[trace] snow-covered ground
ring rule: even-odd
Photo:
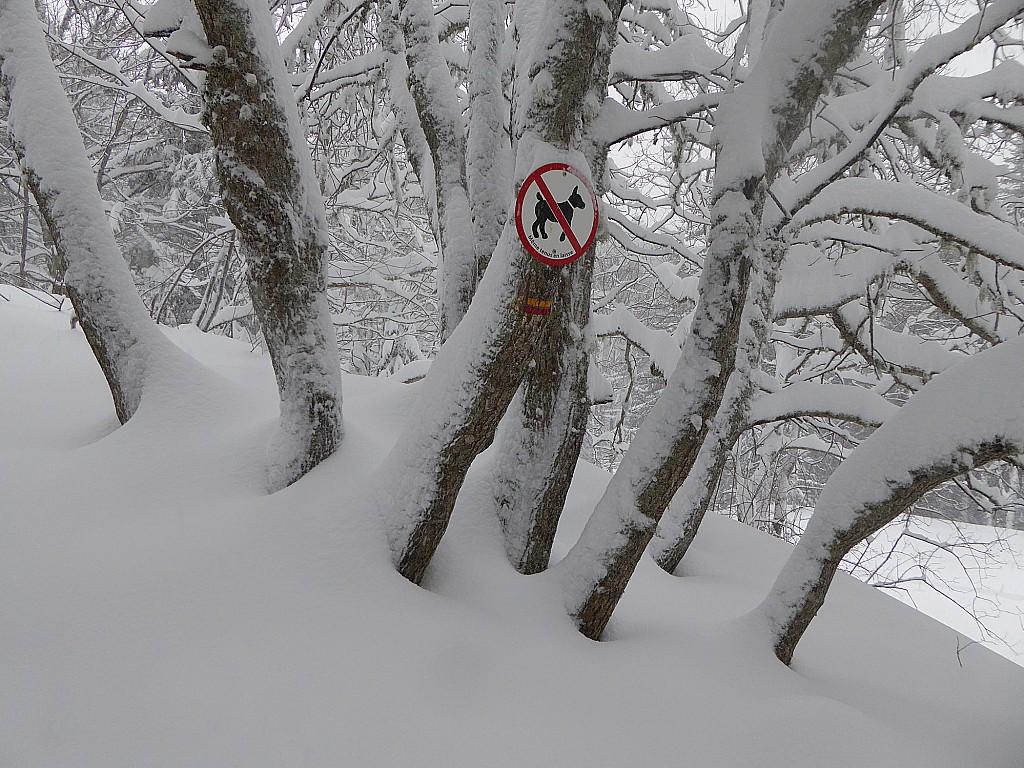
[[[417,386],[346,377],[347,438],[339,453],[296,485],[269,497],[264,492],[266,449],[277,403],[269,362],[239,343],[181,328],[169,335],[217,373],[199,387],[195,377],[152,390],[128,426],[117,428],[108,394],[80,330],[69,327],[69,311],[57,311],[5,285],[0,288],[0,568],[0,764],[3,768],[302,766],[661,766],[795,768],[851,766],[1019,768],[1024,757],[1024,670],[930,618],[848,578],[840,578],[788,670],[776,661],[762,633],[745,615],[765,595],[789,548],[786,544],[722,518],[709,519],[678,579],[643,561],[602,643],[586,641],[570,624],[549,579],[517,575],[506,562],[486,492],[486,472],[473,472],[422,590],[401,579],[390,566],[382,529],[367,507],[369,477],[414,411]],[[581,464],[555,555],[564,554],[608,479],[600,470]],[[1018,570],[1005,565],[985,578],[982,589],[1007,599],[1024,591]]]

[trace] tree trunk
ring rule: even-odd
[[[537,339],[543,337],[551,318],[524,312],[526,298],[553,300],[557,292],[558,272],[529,258],[521,249],[511,228],[507,227],[493,260],[511,262],[502,273],[490,269],[477,294],[487,297],[471,306],[466,323],[460,324],[433,363],[420,398],[425,405],[415,425],[405,431],[385,465],[387,474],[386,514],[392,525],[391,543],[399,572],[418,584],[446,528],[456,497],[471,463],[491,442],[498,424],[523,378]]]
[[[442,341],[447,339],[464,316],[474,295],[486,261],[482,245],[478,238],[470,204],[467,175],[466,128],[459,99],[439,42],[433,7],[430,0],[398,0],[396,21],[406,58],[408,86],[432,160],[441,263],[439,273],[440,334]],[[487,256],[496,243],[491,243]]]
[[[706,514],[713,502],[731,449],[735,442],[737,435],[732,432],[731,425],[727,425],[717,415],[714,427],[703,444],[694,463],[681,486],[672,499],[649,547],[650,554],[658,565],[668,573],[675,573],[693,541]]]
[[[510,409],[497,440],[499,453],[494,472],[494,496],[507,552],[514,568],[527,575],[547,569],[554,538],[585,436],[589,412],[588,384],[589,354],[585,329],[590,321],[593,262],[590,253],[574,265],[574,278],[560,283],[556,305],[566,311],[556,313],[545,335],[538,343],[522,389]],[[603,179],[607,163],[608,145],[589,140],[589,130],[584,130],[584,148],[596,179]],[[611,48],[599,48],[594,64],[596,72],[607,73]],[[598,104],[605,98],[605,75],[592,81],[590,97]],[[602,182],[597,185],[599,195],[604,192]]]
[[[731,448],[745,431],[758,425],[802,417],[827,417],[875,428],[898,412],[898,408],[866,390],[851,386],[796,383],[779,389],[775,394],[762,394],[754,403],[757,412],[749,413],[750,397],[740,401],[734,400],[732,409],[720,409],[711,434],[702,446],[697,461],[671,503],[650,546],[650,552],[658,564],[669,573],[674,572],[691,544],[707,511],[711,505]],[[782,401],[773,403],[776,394]]]
[[[510,169],[511,143],[508,134],[508,116],[502,78],[502,45],[505,28],[505,5],[503,0],[474,0],[469,9],[469,77],[468,92],[470,107],[467,143],[467,188],[476,236],[478,269],[481,276],[500,237],[507,218],[511,187]]]
[[[197,0],[196,5],[212,54],[205,83],[205,119],[210,127],[225,206],[237,230],[247,263],[246,275],[253,304],[275,370],[281,401],[280,432],[272,448],[269,485],[273,491],[293,482],[334,452],[342,436],[341,385],[335,334],[326,296],[326,252],[328,236],[324,207],[268,11],[263,4],[249,0]]]
[[[994,460],[1017,455],[1024,450],[1024,411],[1018,393],[1004,382],[1018,380],[1024,373],[1021,357],[1024,342],[1019,338],[985,350],[938,375],[856,448],[828,479],[804,533],[760,609],[768,621],[777,658],[789,665],[797,644],[822,604],[841,559],[855,546],[885,525],[938,485]]]
[[[65,288],[93,352],[105,376],[120,423],[125,423],[137,411],[148,383],[158,375],[189,364],[188,359],[159,330],[146,311],[112,233],[76,121],[49,56],[34,4],[28,0],[0,0],[0,70],[6,95],[10,103],[9,125],[14,149],[58,254],[58,271],[65,271]]]
[[[443,534],[466,473],[475,456],[492,442],[497,425],[523,379],[539,339],[543,337],[556,312],[569,311],[569,307],[557,307],[547,316],[524,313],[525,300],[556,301],[566,280],[572,287],[572,296],[578,296],[583,275],[589,270],[590,253],[565,268],[552,268],[530,258],[518,242],[514,227],[508,223],[467,315],[436,358],[420,399],[425,405],[419,421],[403,435],[386,464],[389,474],[385,513],[392,527],[391,544],[398,571],[414,582],[419,582]],[[579,148],[591,149],[585,132],[596,116],[598,102],[587,98],[597,83],[604,87],[618,4],[611,14],[594,14],[587,2],[573,0],[550,7],[544,39],[537,42],[538,57],[531,63],[533,76],[520,121],[522,138],[518,141],[515,177],[520,185],[531,170],[546,162],[559,160],[584,170],[588,163]],[[390,475],[397,469],[400,475],[396,480]]]
[[[941,484],[989,462],[1018,452],[1022,446],[1013,446],[998,438],[957,449],[950,458],[926,466],[910,468],[905,481],[891,484],[886,498],[858,505],[845,524],[837,524],[828,518],[830,497],[826,497],[819,502],[808,526],[777,579],[770,595],[762,606],[771,627],[775,654],[785,664],[790,665],[797,645],[814,617],[824,603],[826,595],[841,561],[852,548],[906,511],[926,493]]]
[[[578,542],[559,566],[570,592],[570,610],[582,632],[593,639],[599,638],[654,531],[666,506],[690,471],[725,393],[734,364],[743,304],[748,285],[757,216],[750,201],[736,193],[720,198],[711,212],[717,230],[725,228],[736,237],[714,241],[700,281],[700,297],[677,369],[630,446]]]
[[[699,286],[700,299],[676,371],[632,444],[580,538],[559,568],[566,585],[568,608],[583,634],[596,640],[601,635],[665,509],[691,469],[722,402],[739,352],[741,361],[759,361],[760,348],[770,328],[772,299],[782,244],[763,250],[760,222],[767,191],[830,77],[855,51],[881,0],[848,0],[831,3],[789,2],[773,24],[763,53],[747,80],[723,101],[715,120],[719,148],[711,210],[711,243]],[[742,404],[748,384],[736,382],[729,397]],[[755,300],[745,309],[753,272]]]
[[[508,412],[496,441],[499,453],[494,470],[494,495],[510,561],[523,574],[539,573],[547,568],[554,537],[585,435],[589,411],[587,384],[589,357],[583,330],[589,317],[591,264],[580,264],[581,279],[566,279],[561,282],[555,302],[561,308],[538,341],[526,380]]]

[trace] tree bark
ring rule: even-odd
[[[469,311],[435,361],[421,397],[425,407],[420,421],[404,434],[386,464],[389,475],[397,469],[401,476],[390,480],[384,511],[392,526],[391,545],[398,570],[413,582],[419,582],[448,524],[457,495],[473,458],[493,441],[495,429],[523,379],[539,339],[543,337],[556,312],[568,311],[569,307],[556,307],[551,315],[532,315],[522,311],[527,297],[554,302],[566,282],[577,296],[592,255],[588,253],[569,266],[555,269],[531,259],[518,242],[514,227],[508,223]],[[544,162],[563,159],[584,171],[588,163],[579,149],[591,150],[585,131],[596,116],[599,103],[587,98],[598,82],[604,87],[618,4],[609,14],[592,12],[592,3],[570,0],[550,7],[544,38],[537,42],[537,55],[531,63],[531,86],[521,111],[515,177],[520,185],[530,171]]]
[[[881,0],[850,0],[813,7],[813,3],[789,2],[773,24],[762,56],[746,81],[724,100],[716,118],[716,133],[720,144],[711,209],[711,243],[699,286],[700,299],[675,373],[630,448],[577,543],[559,567],[567,592],[568,609],[585,636],[599,638],[671,499],[691,469],[724,397],[737,360],[756,361],[769,328],[774,284],[781,255],[779,244],[764,250],[760,222],[768,189],[828,80],[855,51]],[[737,380],[729,396],[741,403],[749,385]],[[755,300],[747,301],[753,275]]]
[[[727,463],[729,453],[738,436],[726,419],[716,416],[715,425],[701,447],[698,456],[681,486],[673,497],[649,547],[650,554],[658,565],[669,574],[675,573],[693,541],[706,514],[714,500],[721,477]]]
[[[561,280],[554,303],[561,308],[539,339],[527,376],[508,413],[496,439],[498,452],[493,479],[497,514],[502,525],[507,553],[514,567],[523,574],[539,573],[547,568],[554,537],[585,435],[589,411],[587,380],[589,359],[583,331],[590,311],[590,279],[592,272],[588,265],[581,265],[579,280]]]
[[[467,188],[476,236],[478,270],[481,276],[499,239],[507,217],[511,183],[510,172],[511,144],[502,76],[502,46],[505,30],[505,5],[503,0],[474,0],[469,9],[469,74],[468,93],[470,109],[467,142]]]
[[[497,240],[485,251],[478,237],[470,202],[467,172],[467,133],[460,102],[439,42],[433,7],[430,0],[397,0],[397,22],[407,65],[408,88],[415,106],[422,133],[431,155],[441,260],[439,279],[440,331],[441,341],[447,340],[466,312],[475,292],[488,257]]]
[[[588,382],[589,356],[586,328],[590,320],[593,263],[590,253],[577,268],[576,279],[560,282],[555,304],[563,310],[554,315],[546,333],[538,343],[521,390],[508,413],[497,439],[498,458],[494,470],[494,496],[507,552],[514,567],[526,575],[546,570],[557,527],[584,440],[589,416]],[[593,139],[588,120],[583,130],[585,153],[596,178],[603,180],[607,163],[608,145]],[[598,48],[593,66],[597,75],[591,81],[590,99],[597,104],[604,100],[611,49],[607,46]],[[603,183],[596,184],[599,195],[603,193]]]
[[[822,385],[817,389],[829,391],[820,398],[799,389],[809,385],[797,383],[782,388],[775,394],[781,396],[782,402],[772,406],[773,394],[763,394],[754,402],[755,412],[748,412],[749,399],[744,402],[742,411],[736,408],[718,413],[711,434],[702,446],[697,461],[673,499],[660,524],[649,550],[656,562],[670,574],[676,570],[697,533],[705,514],[710,507],[731,449],[743,432],[758,425],[802,417],[824,417],[853,422],[873,429],[898,412],[898,407],[853,386]],[[834,401],[839,389],[844,390],[841,404]],[[788,393],[796,388],[797,398],[788,397]]]
[[[210,127],[225,207],[237,230],[247,263],[246,275],[253,304],[274,368],[281,399],[280,433],[272,448],[270,487],[273,491],[293,482],[336,450],[342,436],[341,385],[335,334],[326,296],[326,251],[328,236],[323,204],[270,18],[263,4],[242,0],[197,0],[196,5],[212,53],[205,84],[205,120]]]
[[[987,463],[1019,452],[1021,445],[1013,446],[999,437],[973,445],[958,448],[948,460],[910,469],[907,481],[891,486],[888,496],[880,501],[867,503],[858,508],[847,526],[835,526],[818,516],[817,507],[815,514],[777,580],[769,598],[762,607],[768,615],[773,634],[775,655],[786,665],[791,663],[796,647],[814,617],[824,603],[829,588],[842,560],[851,549],[908,509],[926,493],[943,483]],[[797,589],[788,585],[799,583]]]
[[[491,444],[497,427],[522,380],[538,339],[544,336],[551,317],[524,313],[525,299],[554,300],[559,279],[572,279],[573,264],[560,273],[530,259],[521,249],[511,228],[507,226],[493,260],[512,260],[502,275],[490,270],[478,292],[488,298],[475,304],[436,358],[425,383],[421,401],[425,404],[419,422],[405,432],[385,465],[388,476],[384,511],[392,526],[391,544],[398,571],[418,584],[445,531],[459,491],[473,459]],[[494,287],[488,286],[488,279],[500,283]]]
[[[146,311],[112,233],[81,136],[51,60],[33,3],[28,0],[0,0],[0,70],[4,91],[10,103],[9,126],[16,155],[52,239],[65,276],[65,288],[91,348],[105,376],[119,421],[126,423],[138,409],[149,381],[173,368],[189,365],[188,359],[159,330]]]

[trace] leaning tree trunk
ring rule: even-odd
[[[105,376],[120,423],[126,422],[138,409],[148,382],[161,373],[187,364],[187,358],[159,330],[146,311],[112,233],[76,121],[49,56],[34,4],[29,0],[0,0],[0,66],[3,88],[10,103],[9,126],[14,149],[65,271],[65,288],[91,348]]]
[[[524,312],[527,299],[555,302],[561,282],[572,277],[581,268],[559,271],[530,258],[518,242],[514,226],[507,224],[468,313],[434,361],[421,398],[424,408],[417,423],[404,433],[385,465],[390,487],[382,503],[391,526],[391,545],[398,570],[412,581],[419,582],[448,524],[455,500],[472,460],[492,442],[496,427],[525,375],[536,346],[553,317]],[[520,185],[534,168],[546,162],[563,161],[585,171],[587,159],[580,151],[582,126],[596,115],[596,105],[587,98],[595,82],[607,82],[607,70],[599,69],[613,38],[607,31],[615,22],[619,6],[608,16],[597,17],[585,0],[568,0],[552,6],[533,71],[534,75],[522,124],[531,126],[518,142],[515,178]],[[554,307],[553,314],[568,308]]]
[[[762,346],[770,330],[777,279],[786,248],[781,240],[773,238],[767,242],[751,281],[750,292],[746,299],[750,307],[738,337],[735,364],[721,402],[712,420],[708,432],[681,485],[672,498],[669,510],[657,528],[650,550],[657,564],[670,574],[675,571],[696,535],[707,511],[711,506],[730,451],[742,433],[749,426],[749,408],[756,391],[754,375],[759,366]]]
[[[754,402],[754,411],[750,412],[744,403],[744,419],[733,409],[721,409],[709,437],[702,446],[697,461],[663,517],[649,550],[658,564],[668,572],[674,572],[688,549],[710,504],[730,449],[745,431],[760,425],[805,417],[822,417],[855,423],[874,429],[898,412],[898,407],[867,390],[845,385],[817,385],[804,382],[781,387],[776,393],[761,393]]]
[[[475,457],[490,444],[499,422],[521,382],[538,338],[543,337],[550,318],[524,312],[526,299],[552,300],[556,292],[557,275],[523,254],[514,233],[508,226],[491,262],[503,267],[500,272],[490,268],[477,294],[487,298],[475,303],[436,358],[419,399],[424,405],[415,423],[403,433],[384,466],[385,514],[391,525],[391,544],[397,568],[405,576],[418,584],[444,532],[466,474]]]
[[[771,324],[771,306],[779,255],[775,247],[764,253],[760,223],[767,191],[828,80],[855,51],[881,0],[849,0],[817,4],[790,0],[773,25],[762,56],[745,82],[723,101],[715,120],[719,147],[711,212],[711,243],[699,286],[700,299],[677,368],[619,467],[580,538],[558,568],[566,586],[568,608],[583,635],[599,638],[671,499],[691,469],[725,394],[736,360],[757,360]],[[741,327],[749,330],[742,342],[748,348],[739,350]],[[752,276],[756,300],[748,301]]]
[[[251,0],[197,0],[196,6],[209,44],[213,47],[205,83],[205,119],[210,128],[225,208],[237,229],[247,264],[246,274],[255,313],[259,321],[276,375],[281,400],[280,433],[271,450],[270,489],[285,487],[334,452],[342,436],[341,385],[335,334],[326,296],[328,230],[323,203],[284,68],[283,60],[265,4]]]
[[[737,437],[727,419],[723,419],[720,412],[694,463],[681,486],[672,499],[649,546],[649,552],[657,564],[668,573],[675,573],[693,541],[707,512],[711,508],[732,447]]]
[[[749,199],[732,195],[712,209],[713,222],[721,227],[725,218],[733,218],[732,234],[745,229],[745,235],[727,243],[713,242],[700,282],[700,300],[676,370],[628,450],[576,545],[558,566],[569,590],[569,609],[584,635],[598,639],[658,524],[662,513],[692,466],[725,393],[730,374],[733,369],[745,295],[748,285],[757,216]]]
[[[840,561],[852,548],[898,516],[935,486],[995,460],[1024,452],[1024,407],[1018,393],[1007,382],[1019,381],[1024,372],[1024,342],[1019,339],[988,349],[937,376],[855,449],[827,481],[805,531],[760,609],[768,619],[777,658],[789,665],[797,644],[824,601]]]

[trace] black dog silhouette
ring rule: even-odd
[[[557,220],[549,205],[540,192],[536,195],[538,201],[535,206],[535,221],[532,226],[532,233],[534,238],[539,236],[543,239],[547,239],[546,226],[548,222],[556,222]],[[576,186],[567,201],[558,203],[559,208],[570,226],[573,218],[574,208],[583,209],[586,204]],[[562,231],[559,240],[563,242],[566,238],[566,233]]]

